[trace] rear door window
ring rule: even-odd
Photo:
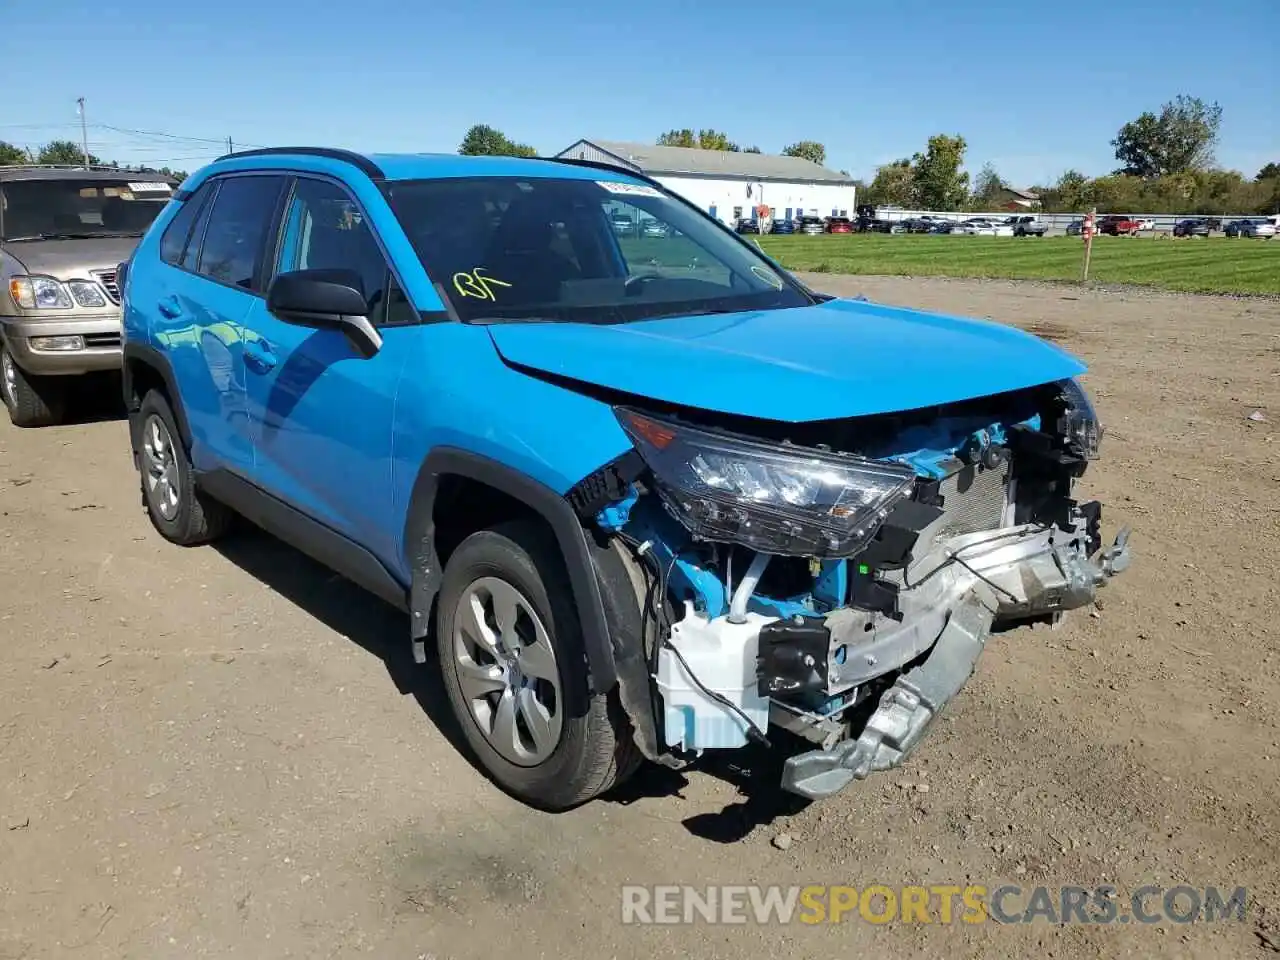
[[[273,175],[265,176],[256,175],[227,178],[223,180],[212,206],[200,251],[197,272],[219,282],[259,293],[262,288],[264,250],[270,225],[274,219],[281,191],[287,178]]]

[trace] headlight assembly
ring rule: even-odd
[[[90,308],[102,308],[107,306],[107,302],[101,290],[97,284],[89,281],[73,280],[68,282],[67,286],[78,304],[83,307]]]
[[[659,494],[672,512],[695,536],[712,541],[737,543],[766,553],[815,557],[841,557],[856,554],[868,543],[895,503],[906,496],[914,483],[914,472],[908,467],[813,449],[771,444],[651,418],[631,410],[616,408],[619,421],[654,474]]]
[[[23,309],[72,309],[72,301],[65,286],[57,280],[48,277],[34,276],[18,276],[10,279],[9,284],[10,294],[15,303]]]
[[[1098,458],[1101,438],[1103,430],[1091,401],[1084,389],[1076,379],[1072,378],[1059,383],[1064,411],[1059,423],[1059,431],[1068,447],[1076,455],[1090,460]]]

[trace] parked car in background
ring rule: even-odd
[[[1179,221],[1174,225],[1172,232],[1173,237],[1209,237],[1210,227],[1206,220],[1198,218],[1190,218]]]
[[[1069,223],[1065,229],[1066,236],[1078,236],[1082,235],[1084,226],[1084,220],[1078,219]]]
[[[624,213],[613,213],[610,218],[613,229],[617,236],[626,237],[632,237],[636,235],[637,224],[631,217]]]
[[[922,215],[901,221],[905,229],[909,233],[929,233],[938,219],[930,215]]]
[[[1240,222],[1238,236],[1242,238],[1257,238],[1270,239],[1276,236],[1277,228],[1268,218],[1252,218]]]
[[[124,267],[124,387],[129,443],[147,516],[160,537],[186,547],[217,540],[241,513],[403,611],[405,658],[437,673],[460,739],[478,767],[506,792],[542,810],[568,810],[612,789],[648,759],[677,769],[704,754],[768,745],[783,790],[816,801],[904,762],[980,665],[993,630],[1093,605],[1100,587],[1129,565],[1128,531],[1104,543],[1102,504],[1077,499],[1077,481],[1099,455],[1103,432],[1074,356],[1013,326],[819,295],[653,179],[582,161],[352,153],[304,148],[238,154],[197,171]],[[609,211],[621,203],[682,233],[705,272],[617,247]],[[300,680],[277,693],[323,713],[320,731],[343,717],[344,705]],[[151,579],[170,606],[199,603],[199,583]],[[1052,744],[1008,710],[1001,723],[1026,751]],[[947,762],[962,770],[986,749],[957,741]]]
[[[1037,217],[1032,215],[1021,215],[1008,218],[1003,222],[1011,227],[1015,237],[1023,237],[1027,236],[1044,237],[1048,227]]]
[[[819,235],[825,232],[825,226],[824,222],[821,218],[814,216],[803,216],[798,221],[799,232],[805,235]]]
[[[1141,228],[1141,222],[1126,216],[1114,215],[1101,217],[1097,225],[1097,230],[1099,234],[1115,236],[1136,236]]]
[[[1000,236],[1012,237],[1014,233],[1014,227],[1007,222],[999,223],[989,218],[981,217],[974,217],[962,221],[953,228],[952,232],[965,235]]]
[[[1213,217],[1204,218],[1209,231],[1222,230],[1223,228],[1223,222],[1221,218]]]
[[[747,218],[740,218],[735,227],[736,231],[740,234],[760,234],[760,224],[758,220]]]
[[[827,219],[827,232],[834,234],[850,234],[853,230],[852,222],[847,218],[843,217],[832,217]]]
[[[795,233],[796,229],[796,225],[794,221],[789,219],[781,219],[773,221],[772,233],[777,234],[790,235]]]
[[[142,234],[168,203],[175,181],[160,175],[103,168],[14,166],[0,168],[0,398],[14,425],[29,427],[55,424],[62,418],[71,378],[121,370],[121,335],[117,264],[128,259]]]
[[[1136,221],[1138,224],[1138,228],[1140,232],[1149,232],[1155,230],[1156,222],[1153,218],[1140,218]]]
[[[641,236],[647,238],[666,238],[668,235],[668,226],[663,222],[653,218],[646,218],[641,221],[640,232]]]

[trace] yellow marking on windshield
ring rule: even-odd
[[[460,296],[484,299],[497,302],[492,287],[498,287],[510,288],[512,284],[491,277],[485,276],[482,272],[485,268],[477,266],[470,273],[461,271],[453,275],[452,282]]]

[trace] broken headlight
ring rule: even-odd
[[[766,553],[812,557],[852,556],[867,544],[896,502],[908,494],[915,475],[909,467],[813,449],[771,444],[655,419],[618,407],[616,416],[655,476],[660,496],[674,515],[698,538],[735,543]]]
[[[1096,459],[1099,454],[1101,436],[1103,431],[1092,402],[1078,380],[1072,378],[1060,382],[1061,393],[1060,397],[1064,410],[1059,422],[1059,432],[1069,449],[1075,454],[1086,459]]]

